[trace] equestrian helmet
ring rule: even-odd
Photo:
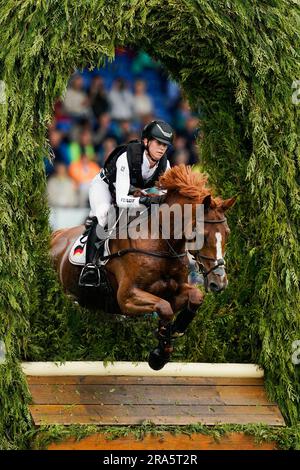
[[[174,132],[172,128],[169,124],[164,121],[160,120],[153,120],[145,126],[142,132],[142,141],[145,137],[150,140],[153,139],[159,140],[158,141],[168,145],[171,145],[173,141]]]

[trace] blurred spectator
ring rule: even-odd
[[[72,120],[69,114],[65,111],[64,107],[63,102],[61,99],[57,99],[54,104],[54,108],[55,118],[52,124],[48,126],[48,127],[50,131],[50,126],[51,128],[53,123],[54,125],[53,129],[54,128],[58,128],[58,126],[61,126],[65,131],[65,129],[69,129],[72,124]]]
[[[78,205],[78,201],[75,184],[72,180],[68,175],[67,166],[62,163],[55,163],[55,174],[49,178],[47,185],[47,189],[49,205],[53,207],[74,207]]]
[[[54,128],[50,128],[49,131],[49,142],[54,156],[55,162],[61,162],[67,164],[68,164],[68,152],[66,144],[63,139],[64,139],[64,134],[60,131]]]
[[[79,142],[81,134],[86,130],[92,133],[92,125],[91,121],[87,118],[79,118],[77,119],[72,121],[71,129],[68,131],[69,142],[75,141]]]
[[[168,80],[166,88],[168,107],[168,108],[172,114],[175,111],[178,106],[180,101],[181,101],[181,92],[179,86],[176,82],[172,80]]]
[[[157,119],[157,118],[154,114],[150,114],[150,115],[141,116],[139,122],[140,120],[140,130],[144,128],[145,125],[155,119]]]
[[[178,132],[175,137],[174,143],[173,150],[170,155],[170,160],[171,166],[176,165],[180,163],[191,164],[195,163],[194,154],[194,148],[193,144],[190,144],[186,136],[186,132]]]
[[[104,166],[106,159],[110,153],[114,150],[117,145],[117,142],[115,138],[111,137],[108,137],[104,140],[100,154],[100,162],[103,164],[100,166]]]
[[[86,94],[83,89],[83,79],[80,74],[76,74],[71,80],[70,85],[67,90],[64,98],[63,105],[65,112],[66,112],[73,117],[78,118],[88,117],[90,114],[89,100]]]
[[[89,96],[92,110],[95,117],[98,120],[100,116],[109,111],[109,103],[107,95],[104,86],[103,79],[99,76],[95,76],[92,80],[91,86],[89,92]]]
[[[47,178],[52,175],[55,171],[54,164],[53,160],[49,159],[49,158],[44,157],[44,165],[46,176]]]
[[[100,167],[95,161],[90,161],[88,156],[83,153],[80,157],[79,161],[76,161],[70,164],[69,169],[69,174],[77,186],[79,194],[79,207],[86,207],[88,203],[88,198],[89,184],[94,177],[100,171]]]
[[[189,164],[193,164],[197,163],[198,159],[198,156],[196,146],[196,139],[198,135],[199,125],[199,119],[195,116],[191,115],[191,116],[187,118],[186,122],[185,131],[184,131],[187,141],[187,147],[190,153]]]
[[[192,115],[186,119],[185,132],[188,142],[189,145],[193,145],[195,142],[198,132],[199,120],[196,116]]]
[[[185,165],[189,164],[190,156],[190,154],[188,150],[186,149],[179,149],[181,150],[177,150],[174,155],[173,158],[174,165],[176,165],[185,164]]]
[[[131,131],[127,138],[127,142],[129,142],[133,140],[141,140],[141,133],[139,132]]]
[[[111,118],[109,113],[104,113],[99,116],[98,121],[98,128],[95,132],[93,136],[93,141],[95,146],[98,147],[102,144],[106,137],[110,136],[113,134],[113,130]]]
[[[189,117],[191,116],[191,112],[190,107],[188,101],[182,98],[179,102],[176,112],[175,111],[174,126],[175,128],[180,131],[184,131],[186,126],[186,122]]]
[[[158,68],[159,64],[152,59],[147,53],[143,51],[139,51],[134,59],[132,63],[132,70],[135,74],[139,75],[143,72],[145,68],[154,69]]]
[[[92,134],[90,129],[86,128],[81,133],[79,138],[79,142],[74,141],[69,144],[69,159],[70,163],[77,162],[82,154],[86,155],[90,160],[94,160],[96,154],[92,139]]]
[[[139,119],[139,118],[151,115],[153,111],[153,107],[152,102],[149,96],[146,92],[146,85],[145,81],[141,80],[137,80],[134,85],[133,108],[135,118]]]
[[[116,137],[119,144],[126,142],[128,142],[128,139],[133,130],[132,128],[132,124],[130,120],[121,120],[123,121],[119,121],[118,126],[116,130]]]
[[[58,130],[54,128],[50,130],[49,135],[49,142],[56,161],[62,161],[63,159],[61,152],[60,146],[62,141],[62,133]]]
[[[186,138],[183,134],[178,132],[175,137],[174,143],[174,147],[175,151],[179,151],[187,148],[187,142]]]
[[[127,48],[117,49],[114,63],[107,63],[103,68],[91,72],[87,70],[73,75],[69,83],[64,101],[56,100],[54,108],[54,119],[48,127],[49,138],[55,166],[45,158],[46,173],[48,177],[56,168],[57,175],[51,177],[50,192],[59,198],[61,189],[65,186],[66,198],[71,200],[70,178],[66,175],[66,165],[59,166],[58,162],[70,166],[70,173],[74,179],[72,188],[76,182],[77,188],[74,189],[78,205],[84,206],[88,204],[87,199],[89,180],[104,164],[107,157],[117,145],[136,139],[140,139],[140,133],[144,126],[153,119],[161,118],[170,122],[174,127],[176,136],[173,148],[167,149],[171,165],[182,163],[192,164],[198,162],[198,151],[196,147],[196,139],[199,135],[199,118],[192,113],[188,101],[182,96],[179,86],[173,81],[169,80],[161,65],[143,51],[136,52]],[[52,189],[56,183],[58,190]],[[134,89],[134,94],[129,90]],[[112,88],[108,92],[112,82]]]
[[[119,77],[113,82],[113,86],[109,94],[109,100],[111,107],[111,115],[112,119],[121,120],[131,120],[133,116],[133,96],[126,83],[125,80]]]
[[[79,161],[76,161],[70,164],[69,169],[69,174],[74,181],[78,185],[90,182],[93,178],[100,170],[100,166],[94,161],[90,161],[87,155],[83,154],[80,157]]]

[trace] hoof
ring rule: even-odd
[[[168,361],[169,363],[170,355],[163,352],[158,348],[156,348],[149,354],[148,365],[154,370],[161,370]]]

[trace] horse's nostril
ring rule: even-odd
[[[214,282],[210,282],[209,287],[211,291],[216,292],[220,291],[222,289]]]

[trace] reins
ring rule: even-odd
[[[101,261],[123,256],[129,253],[138,253],[150,256],[162,258],[180,258],[184,256],[186,256],[186,251],[182,253],[179,254],[175,252],[177,254],[172,254],[168,252],[153,252],[140,249],[133,248],[129,248],[127,249],[119,250],[119,251],[106,256],[102,256],[98,259]]]
[[[177,253],[166,238],[166,241],[173,254],[169,252],[153,252],[135,248],[129,248],[118,251],[109,255],[99,257],[100,261],[110,260],[111,259],[121,257],[129,253],[137,253],[154,257],[172,259],[179,259],[186,256],[187,250],[182,253]],[[147,209],[140,214],[136,215],[129,223],[128,221],[127,228],[130,223],[134,221],[137,217],[141,215],[145,212],[148,213]],[[160,225],[159,227],[160,231],[163,236],[162,231]],[[103,243],[106,241],[104,239]]]

